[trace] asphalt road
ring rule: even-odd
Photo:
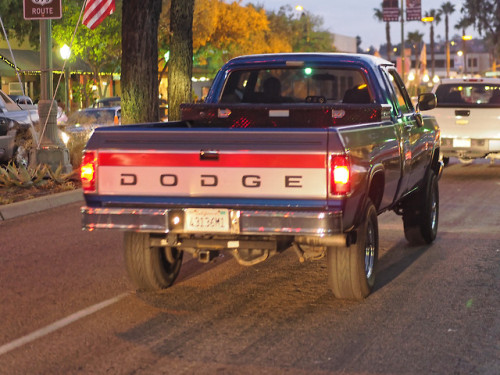
[[[327,287],[326,261],[300,264],[293,252],[286,252],[256,266],[240,267],[231,257],[221,257],[207,266],[187,257],[179,278],[173,287],[159,294],[136,293],[126,275],[122,255],[122,235],[114,232],[80,232],[79,202],[0,222],[2,237],[0,251],[0,374],[351,374],[500,374],[500,163],[495,164],[452,165],[446,168],[440,183],[441,207],[438,238],[431,246],[409,247],[404,239],[401,218],[392,212],[379,215],[381,253],[376,287],[372,295],[361,303],[336,300]]]

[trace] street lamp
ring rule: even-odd
[[[64,64],[65,86],[65,108],[67,115],[70,112],[69,107],[69,74],[68,60],[71,54],[71,50],[70,47],[65,44],[60,48],[60,52],[62,59],[64,60]]]
[[[299,19],[304,21],[304,32],[306,36],[306,44],[308,44],[310,40],[309,35],[308,15],[305,13],[307,13],[302,5],[297,5],[296,4],[295,9],[300,15]]]
[[[463,33],[462,38],[463,55],[464,67],[464,74],[467,74],[467,56],[466,41],[468,41],[472,40],[472,36],[470,35],[465,35],[465,33]]]
[[[424,17],[420,20],[425,23],[430,23],[430,38],[431,58],[431,71],[433,77],[435,74],[435,67],[434,46],[434,30],[433,25],[434,17],[430,16],[426,17]]]

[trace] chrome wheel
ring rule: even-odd
[[[366,240],[365,249],[365,271],[366,277],[368,280],[372,276],[374,267],[376,252],[376,239],[373,224],[370,220],[367,226]]]
[[[432,198],[430,210],[431,230],[433,233],[437,232],[438,216],[438,203],[436,197],[435,191],[433,189],[432,194]]]

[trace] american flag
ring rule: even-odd
[[[91,29],[95,29],[106,17],[112,14],[115,10],[115,0],[87,0],[84,12],[82,23],[86,26]]]

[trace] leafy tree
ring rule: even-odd
[[[215,73],[225,61],[239,55],[254,53],[281,52],[291,51],[291,47],[281,33],[277,36],[271,28],[264,10],[260,7],[256,7],[252,5],[241,6],[240,2],[227,3],[222,0],[195,0],[193,23],[193,44],[194,64],[205,69],[210,74]],[[171,37],[170,26],[170,11],[165,11],[161,16],[159,32],[159,42],[162,55],[170,50]],[[166,4],[170,4],[171,0],[164,0],[164,7],[171,8]],[[162,62],[163,68],[166,69],[166,65]]]
[[[219,20],[224,20],[224,23],[218,23],[211,37],[214,42],[221,47],[230,47],[235,44],[240,43],[248,43],[249,38],[255,37],[251,34],[255,34],[251,27],[255,28],[255,31],[259,31],[267,27],[267,20],[263,12],[259,12],[252,6],[242,7],[239,3],[235,2],[229,4],[221,2],[219,16]]]
[[[269,22],[263,9],[259,10],[250,4],[244,7],[236,2],[230,4],[220,1],[220,5],[217,24],[213,33],[210,37],[210,44],[212,48],[218,49],[222,50],[225,60],[239,55],[251,53],[264,53],[273,51],[270,46]]]
[[[122,0],[116,0],[116,10],[112,15],[107,17],[98,27],[92,30],[78,23],[82,6],[81,4],[71,1],[67,1],[63,3],[63,16],[61,20],[53,20],[52,25],[52,35],[56,45],[60,47],[65,44],[72,47],[71,63],[77,57],[86,63],[92,70],[92,81],[96,83],[99,97],[103,96],[101,81],[102,71],[110,74],[106,76],[109,84],[112,78],[112,73],[120,72],[121,56],[121,34]],[[78,27],[72,44],[71,44],[77,23]]]
[[[121,99],[122,113],[122,123],[131,123],[154,122],[159,120],[158,77],[158,31],[159,19],[162,8],[162,0],[123,0],[122,17],[122,50],[121,77],[122,95]]]
[[[296,12],[289,6],[281,7],[278,12],[266,12],[262,6],[250,4],[242,6],[240,2],[229,3],[222,0],[195,0],[193,23],[193,50],[195,66],[203,68],[210,74],[215,73],[225,61],[233,57],[244,54],[301,51],[334,51],[332,34],[321,29],[322,19],[303,11],[303,17],[298,17]],[[161,55],[170,49],[170,16],[168,12],[164,12],[161,16],[159,35]],[[164,7],[169,8],[170,0],[164,0]],[[166,70],[166,64],[160,60],[162,70]]]
[[[301,15],[297,17],[297,11],[288,4],[279,8],[278,12],[268,12],[267,15],[273,34],[279,36],[281,41],[287,41],[291,46],[291,51],[296,52],[331,52],[335,51],[333,36],[330,32],[322,29],[323,20],[320,16],[316,16],[306,11],[301,11]]]
[[[40,41],[40,34],[39,23],[38,21],[24,20],[23,15],[23,1],[15,0],[0,0],[0,14],[9,39],[14,37],[21,42],[25,41],[27,39],[33,48],[38,49]],[[1,37],[3,38],[3,33],[1,33]]]
[[[78,57],[92,68],[94,82],[100,82],[99,73],[105,71],[110,73],[119,71],[121,52],[121,0],[116,0],[116,6],[117,10],[111,17],[107,17],[101,25],[94,30],[90,30],[80,24],[73,43],[71,61]],[[0,5],[0,14],[9,38],[15,38],[21,42],[27,40],[34,49],[38,50],[40,42],[39,21],[23,20],[23,2],[18,0],[1,0]],[[55,42],[55,46],[70,45],[74,31],[78,21],[83,2],[64,1],[62,11],[63,17],[59,20],[52,20],[52,36]],[[100,90],[98,96],[103,96]],[[102,85],[97,85],[100,89]]]
[[[486,40],[490,46],[492,55],[494,60],[494,66],[496,66],[495,62],[500,52],[500,2],[496,0],[465,0],[461,10],[463,18],[460,22],[464,22],[459,28],[463,29],[465,24],[467,26],[473,25],[480,35],[484,35]]]
[[[407,36],[407,40],[410,44],[412,48],[412,55],[413,55],[416,62],[416,70],[418,67],[418,57],[420,53],[420,49],[423,39],[423,34],[417,31],[412,31],[414,32],[408,32]]]
[[[269,28],[270,32],[281,45],[277,48],[277,52],[291,52],[293,48],[292,46],[297,33],[294,29],[293,24],[293,14],[290,6],[283,6],[276,12],[267,12],[267,17],[269,21]]]
[[[374,13],[374,18],[381,22],[385,22],[386,45],[387,47],[387,58],[390,62],[392,58],[392,46],[391,41],[390,26],[390,22],[388,21],[384,21],[382,3],[380,8],[375,8],[373,9]]]
[[[450,56],[449,33],[449,16],[454,13],[455,9],[455,6],[449,1],[442,4],[440,10],[442,15],[443,13],[444,17],[445,27],[445,31],[446,65],[446,76],[449,77],[450,73]]]

